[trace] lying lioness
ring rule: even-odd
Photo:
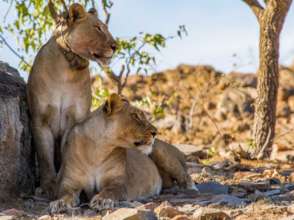
[[[58,178],[59,187],[57,193],[59,200],[55,201],[50,204],[50,212],[59,212],[78,205],[80,192],[83,190],[91,200],[90,207],[96,210],[100,210],[113,207],[116,202],[123,200],[133,200],[147,197],[158,194],[161,190],[162,185],[162,181],[157,168],[152,160],[141,152],[151,152],[152,143],[156,134],[156,128],[151,125],[146,119],[143,112],[129,104],[129,102],[113,93],[104,105],[94,112],[84,121],[76,125],[69,134],[67,142],[65,143],[63,155],[64,155],[63,162]]]

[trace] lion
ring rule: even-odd
[[[116,48],[116,42],[108,30],[106,25],[98,19],[96,11],[92,9],[86,12],[82,5],[76,3],[71,5],[68,10],[68,14],[57,16],[56,11],[51,13],[56,23],[56,29],[47,43],[41,48],[36,57],[28,79],[27,92],[29,108],[31,116],[33,136],[40,168],[40,184],[42,191],[50,197],[54,188],[54,183],[57,171],[60,166],[60,146],[62,141],[71,127],[76,123],[85,119],[90,114],[91,98],[91,83],[89,67],[89,60],[95,61],[106,65],[110,60]],[[51,12],[53,7],[50,5]]]
[[[134,200],[143,199],[160,193],[162,186],[162,180],[157,168],[153,161],[143,153],[150,153],[150,146],[152,146],[157,130],[146,118],[143,112],[130,104],[127,100],[121,97],[116,94],[112,94],[104,104],[90,115],[87,119],[72,128],[65,143],[63,155],[64,155],[62,166],[58,176],[58,187],[57,194],[59,199],[50,203],[50,213],[61,212],[78,205],[80,192],[84,191],[88,198],[92,198],[89,204],[92,209],[99,211],[105,209],[111,208],[120,201],[125,200]]]

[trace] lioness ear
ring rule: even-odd
[[[105,103],[103,108],[104,112],[108,115],[110,115],[121,110],[122,109],[124,105],[124,101],[123,100],[119,95],[115,94],[111,94],[107,101]]]
[[[77,20],[85,17],[86,13],[86,12],[83,6],[77,3],[75,3],[71,5],[69,9],[69,18],[71,22],[73,22]]]
[[[92,14],[96,16],[98,16],[98,13],[96,9],[94,8],[90,8],[88,11],[88,13]]]

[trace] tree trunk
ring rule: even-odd
[[[260,27],[259,54],[258,85],[257,83],[257,97],[255,105],[254,134],[254,138],[256,147],[253,156],[258,159],[269,156],[271,151],[273,142],[275,135],[276,113],[277,96],[279,79],[279,43],[280,35],[284,22],[286,16],[292,2],[292,0],[270,0],[266,1],[266,6],[265,10],[257,0],[242,0],[249,5],[256,16],[258,20]]]
[[[31,134],[29,124],[28,108],[26,102],[25,83],[18,74],[18,72],[0,61],[0,204],[10,199],[20,195],[20,193],[30,193],[33,191],[35,183],[34,172],[34,154],[31,145]]]

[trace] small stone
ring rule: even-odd
[[[288,183],[290,184],[285,184],[285,186],[284,186],[287,190],[291,191],[294,190],[294,184]]]
[[[231,220],[230,215],[229,217],[226,213],[219,210],[207,208],[199,208],[193,215],[193,220]]]
[[[191,220],[191,218],[186,215],[178,215],[174,217],[170,220]]]
[[[203,150],[204,146],[198,146],[186,144],[175,144],[174,146],[177,148],[186,155],[190,155],[194,153],[196,153],[202,150]]]
[[[0,220],[13,220],[16,218],[14,216],[4,215],[0,215]]]
[[[248,190],[253,191],[257,189],[261,191],[262,191],[266,190],[270,188],[270,182],[267,180],[264,181],[256,182],[241,181],[239,185],[243,187]]]
[[[270,190],[263,193],[264,195],[269,197],[272,196],[281,194],[281,190],[280,189],[276,189],[274,190]]]
[[[253,193],[248,195],[247,197],[249,200],[254,201],[254,202],[265,198],[265,195],[261,192],[259,190],[255,190],[255,192]]]
[[[51,220],[52,219],[51,216],[47,215],[44,215],[40,217],[39,216],[38,220]]]
[[[292,214],[294,214],[294,205],[290,205],[287,209],[287,211],[291,213]]]
[[[192,214],[194,213],[197,208],[198,210],[198,206],[196,206],[193,204],[186,204],[180,207],[178,207],[178,210],[187,214]]]
[[[95,210],[89,209],[87,209],[83,211],[83,216],[88,216],[89,217],[98,215],[97,214],[97,212]]]
[[[225,205],[233,207],[240,207],[246,205],[248,201],[246,199],[242,199],[234,196],[228,195],[216,195],[210,201],[209,200],[210,204],[221,205]]]
[[[231,193],[230,194],[237,197],[245,197],[247,195],[247,191],[243,188],[234,186],[231,186],[230,189]]]
[[[164,218],[164,217],[168,218],[172,218],[178,215],[180,215],[184,214],[184,213],[171,206],[172,205],[167,202],[163,202],[161,205],[156,208],[155,209],[154,211],[159,218]]]
[[[152,211],[159,205],[153,202],[148,202],[150,203],[147,203],[138,207],[136,207],[136,209],[140,210],[144,209],[142,210],[152,210]]]
[[[143,205],[144,204],[137,201],[130,201],[132,202],[128,201],[123,201],[119,203],[119,207],[124,208],[135,208],[139,207]]]
[[[1,212],[6,215],[7,215],[19,217],[27,215],[26,214],[24,211],[12,208],[13,209],[8,209]]]
[[[146,210],[139,210],[131,208],[121,208],[117,210],[108,215],[106,215],[101,219],[104,220],[154,220],[152,219],[156,220],[156,217],[154,213],[150,211]]]

